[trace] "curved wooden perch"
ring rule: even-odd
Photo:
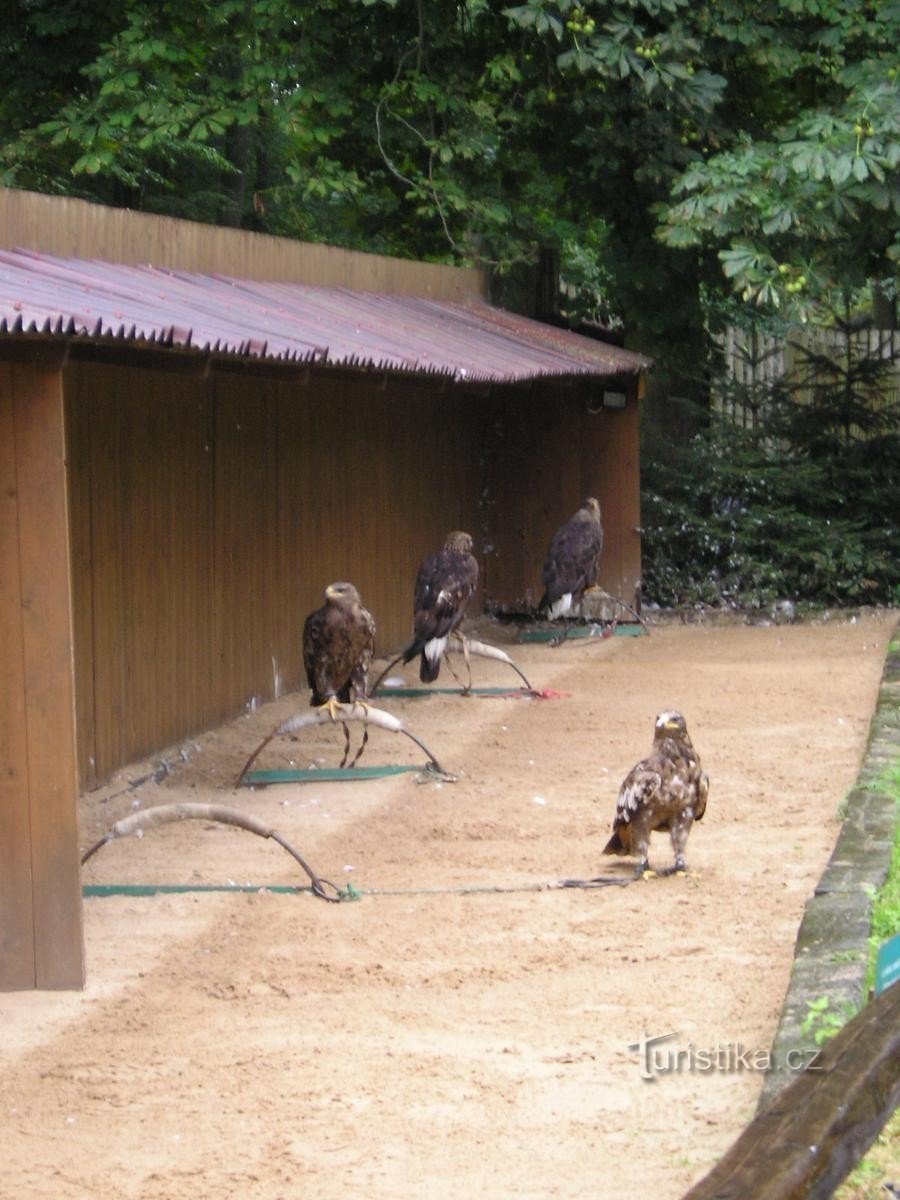
[[[442,768],[434,756],[424,743],[407,729],[400,719],[383,710],[375,708],[367,703],[356,701],[350,704],[337,704],[338,721],[360,721],[377,726],[391,732],[400,733],[410,738],[428,756],[430,769],[442,773]],[[237,779],[235,786],[240,787],[250,768],[260,753],[275,737],[307,727],[332,722],[333,718],[328,710],[323,707],[295,715],[280,723],[256,748],[248,758]]]
[[[238,827],[267,839],[271,838],[284,848],[300,865],[310,879],[312,893],[331,902],[341,900],[339,889],[332,883],[317,876],[298,851],[276,831],[254,818],[237,810],[214,804],[192,803],[181,803],[154,807],[136,812],[116,822],[104,836],[82,855],[81,862],[82,866],[108,842],[169,823],[186,820],[207,820]],[[334,890],[334,895],[327,894],[326,885]]]
[[[900,983],[894,984],[868,1005],[825,1045],[814,1064],[778,1093],[768,1108],[753,1120],[710,1173],[687,1193],[682,1200],[826,1200],[867,1150],[900,1102]]]

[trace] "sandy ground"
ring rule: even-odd
[[[321,875],[364,893],[358,903],[326,904],[310,895],[197,893],[88,899],[84,905],[88,983],[84,993],[0,995],[0,1196],[53,1200],[181,1200],[334,1195],[392,1200],[454,1197],[678,1197],[715,1162],[753,1113],[761,1076],[732,1060],[738,1050],[765,1053],[776,1028],[802,909],[836,841],[838,804],[856,779],[895,613],[789,628],[659,626],[650,637],[507,647],[534,684],[569,694],[554,700],[439,695],[381,704],[399,714],[459,780],[421,783],[411,773],[374,781],[233,790],[233,780],[254,744],[307,699],[290,696],[189,743],[169,778],[130,787],[149,767],[138,763],[83,800],[81,838],[85,848],[136,807],[186,800],[225,803],[268,822],[297,847]],[[628,864],[600,857],[623,774],[649,749],[654,715],[667,706],[683,710],[711,782],[709,810],[687,846],[691,874],[593,890],[535,889],[540,882],[629,871]],[[85,883],[306,883],[298,867],[277,843],[221,826],[189,821],[107,844],[85,868]],[[647,1079],[637,1040],[667,1033],[674,1051],[726,1051],[718,1070],[688,1069]],[[276,767],[339,758],[341,732],[330,728],[272,742],[258,765]],[[424,761],[412,741],[375,729],[364,764]],[[507,667],[479,659],[475,684],[517,684]],[[670,862],[668,841],[655,834],[651,859]],[[483,626],[480,635],[508,642],[510,631]]]

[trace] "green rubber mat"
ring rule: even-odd
[[[459,687],[393,687],[379,688],[372,700],[383,697],[390,698],[415,698],[431,695],[449,695],[504,696],[526,691],[523,687],[514,685],[506,687],[474,687],[465,692]]]
[[[160,894],[181,894],[198,892],[209,893],[257,893],[261,891],[289,894],[311,891],[310,886],[298,887],[287,885],[255,885],[249,884],[217,885],[121,884],[109,884],[107,885],[84,885],[81,890],[84,898],[119,896],[145,897]]]
[[[517,641],[521,643],[537,643],[561,640],[570,641],[578,639],[598,639],[608,635],[606,630],[598,625],[582,625],[572,627],[564,638],[562,632],[558,630],[534,629],[521,631],[518,636]],[[646,632],[640,624],[618,624],[612,631],[612,636],[629,637],[645,636]]]
[[[348,782],[378,778],[395,775],[406,772],[421,771],[426,768],[421,764],[413,765],[391,765],[344,768],[258,770],[247,773],[243,780],[243,785],[258,786],[286,783],[309,783]]]

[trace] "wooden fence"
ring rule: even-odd
[[[787,383],[797,404],[813,401],[817,387],[832,382],[834,377],[821,366],[812,371],[806,364],[807,354],[820,354],[845,362],[864,357],[879,358],[893,365],[881,387],[870,394],[873,407],[900,407],[900,331],[865,329],[846,335],[838,329],[797,330],[786,338],[730,327],[720,340],[719,345],[724,358],[727,386],[714,390],[713,410],[742,428],[755,429],[767,414],[773,387],[781,383]]]
[[[867,1006],[826,1045],[812,1069],[799,1074],[745,1130],[708,1175],[691,1188],[682,1200],[827,1200],[878,1135],[900,1102],[900,984],[895,984]]]
[[[0,247],[29,249],[62,257],[97,258],[112,262],[164,266],[205,274],[216,273],[253,280],[283,281],[456,301],[472,297],[486,298],[489,285],[485,271],[402,259],[229,228],[95,204],[78,199],[0,188]]]

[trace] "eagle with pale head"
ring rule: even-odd
[[[342,581],[329,584],[325,591],[325,603],[306,617],[303,632],[303,660],[311,695],[311,706],[329,705],[333,716],[336,703],[349,703],[354,699],[364,699],[367,694],[368,671],[374,654],[376,625],[373,616],[363,605],[357,588],[351,583]]]
[[[685,719],[680,712],[669,710],[660,713],[656,718],[652,753],[635,765],[622,783],[618,797],[612,835],[604,849],[603,854],[630,855],[638,858],[637,878],[649,869],[648,853],[651,833],[656,830],[669,832],[674,855],[674,867],[660,873],[669,874],[685,870],[685,847],[693,823],[702,819],[706,809],[709,783],[687,730]]]

